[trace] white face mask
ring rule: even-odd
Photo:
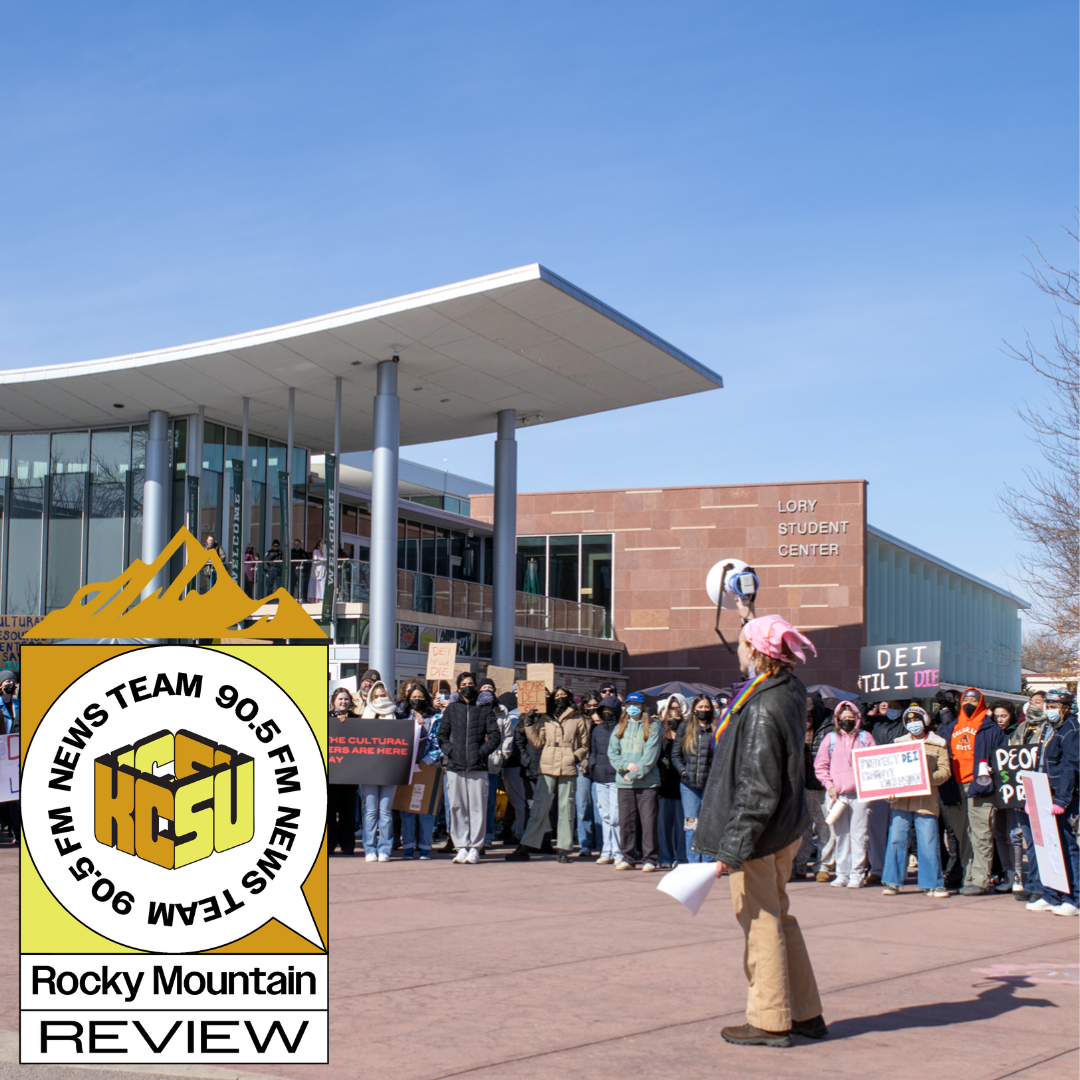
[[[1060,716],[1060,710],[1056,708],[1048,708],[1046,711],[1046,715],[1049,720],[1054,721],[1058,720]]]
[[[923,724],[921,720],[916,719],[906,722],[906,729],[911,735],[917,737],[921,735],[923,731]]]

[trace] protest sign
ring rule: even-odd
[[[0,615],[0,666],[18,672],[20,667],[20,652],[23,641],[23,634],[28,635],[34,626],[43,619],[39,616],[14,616]]]
[[[866,701],[889,700],[908,697],[925,698],[933,697],[938,689],[941,663],[941,641],[933,641],[864,647],[860,651],[860,672],[859,681],[860,697]]]
[[[491,678],[495,684],[497,697],[510,691],[516,679],[515,669],[511,668],[500,667],[495,665],[489,665],[486,672],[487,677]]]
[[[409,783],[415,745],[415,725],[412,719],[398,720],[347,718],[331,718],[328,723],[329,784],[363,784],[373,786],[397,786]]]
[[[440,766],[430,764],[420,766],[407,784],[398,786],[391,808],[402,812],[429,814],[438,813],[443,787],[444,769]]]
[[[1025,804],[1024,787],[1017,774],[1022,771],[1034,769],[1037,763],[1038,745],[1000,747],[995,749],[992,772],[995,806],[1001,809],[1023,810]]]
[[[457,652],[457,642],[445,642],[441,643],[432,641],[428,647],[428,654],[425,678],[429,681],[453,680],[455,673],[455,664]]]
[[[1053,801],[1048,775],[1040,772],[1022,771],[1017,774],[1025,789],[1025,798],[1041,883],[1068,895],[1070,888],[1064,862],[1056,818],[1052,811]]]
[[[895,797],[926,796],[932,791],[923,742],[919,739],[899,743],[855,748],[852,752],[855,775],[857,798],[863,801],[872,801]]]
[[[531,663],[527,665],[527,679],[531,681],[543,681],[549,691],[553,692],[555,687],[555,668],[553,664],[545,664]]]
[[[524,680],[518,682],[518,702],[519,712],[523,715],[533,709],[542,713],[546,711],[547,705],[547,691],[546,684],[541,680]]]
[[[0,737],[0,803],[14,801],[19,799],[20,734],[17,733]]]

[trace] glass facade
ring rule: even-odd
[[[569,601],[596,605],[610,613],[612,585],[612,534],[573,534],[561,536],[519,536],[517,540],[517,588],[519,592]]]

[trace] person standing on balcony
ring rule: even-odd
[[[298,538],[293,540],[290,555],[290,591],[294,598],[301,602],[305,601],[307,593],[308,557],[301,540]]]
[[[247,544],[243,558],[243,570],[244,588],[245,592],[249,597],[254,598],[255,576],[258,558],[253,545]]]
[[[267,583],[267,591],[268,595],[276,591],[282,583],[283,554],[279,539],[274,539],[264,557],[266,565],[268,578]]]
[[[328,553],[325,538],[319,540],[311,555],[312,565],[312,579],[309,591],[309,598],[315,602],[322,602],[327,572]]]

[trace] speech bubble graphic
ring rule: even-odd
[[[200,952],[232,943],[275,919],[320,948],[326,948],[301,888],[320,852],[326,821],[326,771],[318,741],[299,707],[271,678],[232,655],[190,646],[155,646],[116,655],[80,677],[58,697],[35,731],[23,765],[23,833],[28,853],[47,888],[72,915],[100,935],[131,948],[164,953]]]

